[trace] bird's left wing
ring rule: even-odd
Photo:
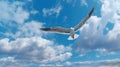
[[[52,27],[50,28],[40,28],[40,30],[53,32],[66,33],[70,33],[70,32],[69,28],[56,27]]]
[[[76,31],[83,26],[86,22],[91,16],[94,10],[94,8],[92,8],[92,9],[86,18],[82,20],[79,24],[75,26],[74,31]]]

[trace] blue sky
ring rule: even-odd
[[[119,66],[120,58],[120,28],[120,9],[119,5],[120,1],[118,0],[59,0],[61,1],[55,0],[20,0],[19,1],[13,0],[1,0],[0,3],[0,66],[3,67],[17,67],[15,66],[24,67],[31,67],[52,66],[112,66]],[[78,39],[72,40],[68,40],[69,35],[65,35],[61,34],[44,32],[45,31],[41,31],[38,29],[42,27],[46,27],[59,26],[69,28],[73,27],[77,24],[84,18],[85,18],[90,11],[93,7],[95,8],[94,12],[91,17],[83,27],[77,32],[75,33],[79,35]]]

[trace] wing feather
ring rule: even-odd
[[[92,9],[86,18],[82,20],[79,24],[75,26],[74,31],[76,31],[83,26],[86,22],[91,16],[94,11],[94,8],[92,8]]]
[[[56,27],[53,27],[49,28],[40,28],[40,30],[47,31],[55,32],[66,33],[70,33],[70,29],[68,28]]]

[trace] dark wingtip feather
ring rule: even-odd
[[[51,30],[49,29],[51,28],[40,28],[40,30],[47,31]]]
[[[94,11],[94,7],[93,7],[90,12],[89,14],[89,18],[91,16]]]

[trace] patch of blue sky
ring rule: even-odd
[[[80,6],[80,3],[78,2],[76,2],[75,6],[69,5],[71,4],[66,4],[65,2],[59,1],[52,1],[54,0],[46,1],[40,1],[42,0],[38,1],[34,0],[33,3],[33,7],[35,10],[39,10],[39,14],[34,16],[33,18],[34,18],[39,21],[41,21],[47,23],[43,26],[48,27],[56,26],[69,27],[73,27],[77,24],[85,17],[92,7],[95,7],[95,13],[92,15],[95,15],[100,16],[100,12],[101,13],[99,8],[101,7],[101,4],[96,1],[92,0],[94,1],[87,1],[88,5],[89,5],[88,7],[84,6]],[[43,14],[42,9],[43,11],[43,7],[44,8],[48,9],[53,8],[58,4],[60,4],[57,2],[62,2],[62,9],[59,16],[57,18],[54,14],[49,16],[44,17]],[[65,36],[67,35],[58,34],[54,34],[53,37],[50,37],[57,42],[62,44],[67,45],[71,44],[71,43],[75,41],[68,41],[66,40],[69,35]],[[111,29],[113,25],[109,24],[105,27],[107,27]],[[93,55],[92,53],[92,52],[94,53],[92,50],[91,54],[90,52],[87,57],[89,58],[88,59],[90,58],[88,57],[88,56],[91,56],[89,55]],[[108,31],[104,30],[105,33]],[[92,60],[94,58],[92,57],[91,57]]]
[[[70,60],[69,58],[69,61],[74,62],[80,62],[91,61],[95,62],[96,61],[106,60],[110,60],[119,59],[120,57],[120,52],[119,51],[114,53],[115,52],[109,53],[101,53],[97,51],[93,50],[88,52],[87,52],[80,55],[78,53],[78,56],[75,52],[75,56],[73,52],[73,56]]]
[[[113,29],[114,25],[113,23],[109,22],[108,22],[105,27],[103,31],[104,36],[105,35],[108,34],[109,31]]]
[[[96,2],[94,1],[95,2],[89,1],[88,0],[88,5],[90,5],[89,7],[85,6],[81,6],[80,3],[81,2],[77,2],[76,1],[75,6],[73,6],[70,4],[68,4],[62,1],[52,1],[54,0],[46,1],[37,1],[35,0],[33,3],[34,6],[32,7],[36,10],[39,10],[39,14],[36,15],[32,18],[36,18],[35,19],[46,23],[43,25],[46,27],[59,26],[68,28],[73,27],[77,24],[88,14],[91,9],[91,8],[95,6],[95,3],[94,5],[92,4]],[[57,18],[54,14],[49,16],[44,17],[43,14],[42,10],[45,8],[47,9],[54,8],[55,8],[55,5],[56,7],[58,3],[59,5],[59,2],[62,7],[62,9],[58,17]],[[59,44],[60,43],[66,44],[68,43],[69,45],[69,42],[69,41],[66,40],[69,36],[59,34],[55,34],[55,38]],[[70,43],[74,42],[72,41],[70,42]],[[95,8],[97,11],[96,7]]]
[[[38,12],[38,14],[32,15],[31,13],[30,17],[31,18],[26,21],[34,20],[39,21],[45,23],[44,26],[45,27],[50,27],[57,26],[66,27],[68,28],[73,27],[77,24],[84,18],[85,18],[87,14],[88,14],[92,7],[96,8],[95,9],[95,11],[93,15],[95,15],[99,17],[101,17],[101,12],[100,7],[101,9],[101,3],[99,3],[95,0],[86,0],[86,1],[88,5],[89,6],[86,6],[80,5],[80,1],[75,2],[74,6],[63,1],[58,1],[52,0],[46,1],[48,0],[33,0],[32,2],[28,2],[26,6],[25,7],[26,10],[28,11],[32,9],[33,10],[37,10]],[[73,45],[77,45],[73,42],[76,40],[70,41],[66,39],[70,36],[69,35],[65,35],[54,33],[50,33],[50,35],[42,36],[46,39],[51,40],[61,45],[61,44],[65,46],[71,46],[72,48],[72,57],[69,59],[63,62],[70,61],[70,62],[85,61],[93,61],[102,60],[113,59],[120,58],[120,52],[116,52],[115,54],[109,54],[101,55],[99,52],[95,51],[94,50],[94,47],[98,47],[99,45],[98,46],[94,46],[93,49],[93,50],[89,51],[82,55],[82,53],[78,53],[74,51],[74,47],[76,47]],[[44,8],[47,9],[55,8],[57,6],[61,6],[62,9],[61,10],[58,16],[56,16],[56,13],[51,14],[53,15],[44,16],[43,14],[43,10]],[[11,28],[10,26],[10,30],[6,28],[0,27],[0,30],[1,32],[12,31],[12,33],[15,33],[17,30],[17,26],[13,25],[12,26]],[[103,32],[103,34],[107,34],[109,32],[108,29],[111,30],[112,30],[114,26],[115,25],[109,22],[106,26],[106,27]],[[32,64],[28,67],[38,67],[38,65],[36,64]],[[7,55],[0,56],[0,58],[7,57]],[[0,39],[3,38],[4,38],[4,36],[0,34]],[[24,1],[26,0],[22,0],[20,1]],[[13,0],[10,2],[15,1]],[[77,33],[79,33],[78,31]]]

